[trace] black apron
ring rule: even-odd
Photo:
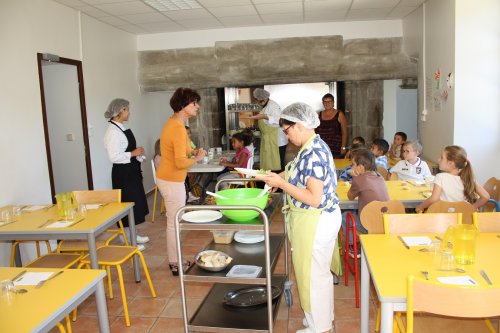
[[[145,222],[145,216],[149,214],[147,202],[142,180],[143,180],[141,166],[140,162],[134,157],[130,157],[130,163],[122,164],[113,164],[112,171],[112,185],[113,189],[122,189],[121,198],[121,202],[134,202],[134,217],[136,225]],[[136,149],[136,140],[130,128],[124,131],[118,125],[111,121],[109,122],[118,127],[125,135],[128,141],[126,152],[130,152]],[[128,217],[123,217],[122,221],[125,227],[128,227]]]

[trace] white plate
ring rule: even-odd
[[[183,214],[182,219],[188,222],[197,223],[205,223],[214,221],[220,219],[223,215],[219,211],[209,210],[200,210],[196,211],[193,211]]]
[[[264,241],[265,238],[263,232],[259,231],[238,231],[234,236],[234,240],[240,243],[248,244],[252,244],[257,243]]]
[[[258,172],[260,171],[258,170],[250,169],[246,168],[235,168],[235,170],[245,175],[252,177],[263,177],[266,175]]]

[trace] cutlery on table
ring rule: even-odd
[[[37,227],[40,228],[45,227],[47,225],[52,222],[54,222],[54,220],[52,219],[48,219],[47,221]]]
[[[466,271],[464,269],[460,268],[454,268],[456,269],[452,269],[451,271],[456,271],[454,272],[462,273],[466,273]],[[439,271],[450,271],[445,269],[436,269]]]
[[[85,220],[85,218],[82,218],[77,221],[71,224],[69,227],[71,227]]]
[[[13,278],[11,280],[14,282],[16,282],[16,280],[20,280],[20,279],[27,271],[28,270],[24,270],[22,271]]]
[[[0,225],[0,227],[2,227],[13,223],[17,222],[16,219],[15,221],[4,223]]]
[[[488,276],[484,270],[481,270],[480,273],[481,275],[489,285],[492,285],[492,283]]]
[[[38,283],[35,287],[36,288],[40,288],[42,286],[48,281],[62,274],[65,271],[60,271],[56,273],[51,275],[51,276],[46,279],[39,282]]]
[[[403,244],[406,248],[407,249],[409,250],[410,248],[405,242],[401,236],[398,236],[398,238]]]
[[[428,271],[421,271],[421,272],[424,276],[426,280],[429,280],[429,276],[427,275],[429,275]]]

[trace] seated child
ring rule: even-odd
[[[432,195],[415,209],[418,211],[422,211],[429,207],[431,204],[440,200],[453,202],[466,201],[470,203],[477,209],[486,203],[489,198],[489,194],[481,185],[476,182],[470,161],[468,160],[466,151],[461,146],[446,146],[439,159],[439,168],[442,172],[437,174],[434,180]]]
[[[352,172],[353,176],[352,180],[352,184],[347,194],[350,201],[358,197],[358,213],[353,212],[356,219],[356,227],[358,232],[363,233],[367,233],[366,229],[363,228],[360,222],[359,216],[364,207],[373,200],[382,201],[386,201],[390,200],[384,178],[376,171],[375,156],[371,151],[365,148],[353,151],[352,161],[353,159]],[[345,214],[344,214],[342,225],[345,231],[346,224],[345,219]],[[350,242],[352,245],[352,238]]]
[[[358,147],[365,146],[366,143],[365,142],[364,138],[360,136],[359,136],[352,138],[351,148],[346,152],[345,159],[350,159],[351,157],[351,151],[354,147]]]
[[[419,156],[422,152],[422,146],[418,140],[408,140],[403,145],[402,151],[404,159],[398,162],[395,166],[390,169],[391,174],[395,173],[398,175],[399,179],[407,181],[407,180],[424,181],[425,176],[432,176],[431,172],[426,162],[420,159]]]
[[[339,175],[339,179],[345,181],[351,181],[352,179],[352,165],[349,166],[343,169],[339,169],[340,174]],[[366,148],[364,145],[365,144],[356,143],[352,145],[350,151],[352,155],[356,150]]]
[[[247,168],[249,159],[251,155],[249,151],[246,147],[248,144],[249,137],[240,132],[233,134],[231,141],[233,149],[235,149],[236,153],[235,157],[231,161],[221,158],[219,164],[225,166],[229,168],[237,168],[235,167],[243,168]],[[234,174],[231,174],[229,170],[226,170],[216,178],[219,182],[221,179],[238,177]],[[222,189],[227,188],[227,183],[222,183],[220,187]]]
[[[379,138],[373,140],[373,142],[371,146],[371,150],[375,156],[375,162],[377,167],[381,166],[388,170],[389,168],[388,162],[386,154],[389,149],[389,145],[387,141],[383,139]]]
[[[394,139],[389,151],[389,158],[399,160],[403,158],[402,153],[402,145],[406,142],[407,138],[407,137],[406,133],[402,132],[396,132],[394,136]]]

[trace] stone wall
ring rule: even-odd
[[[299,83],[329,81],[374,80],[412,78],[417,78],[417,65],[402,51],[402,38],[356,39],[343,41],[342,36],[325,36],[321,37],[303,37],[276,39],[216,42],[214,47],[139,52],[139,70],[138,77],[141,88],[145,91],[165,91],[174,90],[181,85],[193,88],[206,88],[232,86],[252,86],[268,84]]]

